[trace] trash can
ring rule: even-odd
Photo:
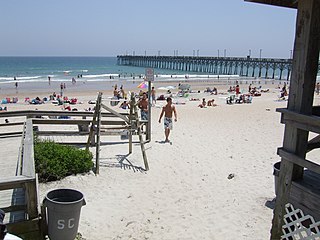
[[[77,235],[80,215],[81,207],[86,204],[82,193],[76,190],[70,189],[56,189],[48,192],[43,202],[44,205],[47,209],[47,213],[48,235],[51,240],[74,240]]]
[[[275,193],[277,196],[277,192],[278,182],[280,170],[281,162],[278,162],[274,164],[273,167],[274,182],[275,186]]]

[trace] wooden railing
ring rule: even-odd
[[[5,211],[12,214],[17,211],[23,211],[25,212],[23,221],[15,222],[9,222],[7,225],[9,231],[24,237],[27,239],[36,239],[40,232],[39,211],[39,198],[37,188],[38,181],[35,171],[33,136],[33,125],[31,119],[27,119],[24,125],[22,133],[22,138],[19,156],[16,173],[16,176],[0,179],[0,191],[7,190],[22,190],[21,193],[25,200],[23,205],[14,205],[4,208]]]

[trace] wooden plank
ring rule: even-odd
[[[307,131],[311,131],[319,133],[320,131],[320,117],[311,115],[307,115],[298,113],[287,109],[280,108],[275,111],[283,113],[282,114],[282,123],[292,123],[299,127],[299,128]]]
[[[143,140],[141,132],[141,128],[139,119],[137,107],[134,103],[134,99],[132,99],[135,106],[134,108],[135,120],[137,124],[137,130],[138,132],[140,145],[143,157],[145,168],[146,171],[150,170],[149,169],[146,153]]]
[[[25,123],[23,122],[10,122],[8,123],[2,123],[1,122],[0,127],[7,126],[13,126],[22,125]]]
[[[308,115],[312,115],[312,108],[315,84],[318,70],[318,65],[320,45],[320,0],[304,0],[298,2],[298,13],[296,21],[296,30],[290,86],[288,105],[288,110],[301,114]],[[292,180],[296,180],[303,177],[303,167],[293,164],[285,158],[282,158],[281,165],[278,190],[272,223],[271,235],[271,239],[281,239],[282,233],[283,217],[285,213],[285,204],[288,203]],[[285,127],[284,139],[283,144],[283,148],[304,159],[307,151],[308,131],[297,129],[293,124],[287,123]]]
[[[109,136],[119,136],[123,135],[123,131],[101,131],[100,133],[101,137],[102,135]],[[132,135],[138,135],[138,133],[132,133]]]
[[[56,124],[61,125],[87,125],[91,124],[93,120],[85,119],[32,119],[34,125],[44,124],[48,125],[52,125]],[[103,120],[101,121],[102,125],[125,125],[127,124],[123,121],[117,120]]]
[[[277,153],[280,157],[284,158],[288,161],[292,163],[308,169],[319,174],[320,174],[320,165],[317,164],[309,160],[307,160],[289,152],[282,148],[278,148],[278,152]]]
[[[114,126],[110,127],[105,127],[103,126],[99,128],[102,130],[122,130],[120,129],[126,130],[127,129],[131,129],[131,126],[127,125],[128,126],[122,126],[112,127]]]
[[[96,123],[97,115],[97,110],[99,101],[101,101],[102,95],[101,91],[100,93],[99,91],[98,95],[95,109],[96,109],[94,113],[93,112],[93,117],[90,129],[88,138],[86,148],[87,152],[89,150],[90,142],[92,146],[94,139],[94,128]]]
[[[29,219],[33,219],[38,217],[38,201],[37,190],[36,181],[33,182],[25,184],[26,200],[27,209],[27,213],[29,217]]]
[[[249,2],[265,4],[270,5],[281,7],[293,8],[296,9],[298,4],[296,3],[299,1],[295,0],[245,0],[243,1]]]
[[[308,131],[309,131],[320,134],[320,130],[319,126],[311,125],[307,125],[303,123],[296,122],[291,120],[283,120],[284,123],[288,125],[290,124],[291,126],[301,130]]]
[[[118,117],[125,121],[127,123],[129,123],[129,121],[127,117],[122,115],[123,114],[121,114],[110,108],[102,103],[101,102],[101,107],[106,110]]]
[[[90,133],[88,132],[69,131],[39,131],[38,130],[37,135],[42,136],[77,136],[87,135]]]
[[[32,121],[31,119],[27,119],[26,124],[26,129],[24,142],[23,149],[22,168],[22,175],[30,177],[35,178],[35,170],[34,155],[33,128]]]
[[[22,138],[21,136],[21,141],[19,149],[18,159],[17,164],[16,171],[16,175],[21,175],[22,173],[22,168],[23,152],[23,148],[25,136],[26,122],[24,122],[23,129]]]
[[[18,135],[20,135],[18,136],[22,135],[22,131],[15,131],[17,132],[12,132],[0,133],[0,137],[4,138],[5,137],[10,137]]]
[[[39,219],[31,219],[33,220],[28,220],[20,222],[12,223],[8,223],[7,226],[8,231],[11,233],[19,235],[24,234],[28,232],[39,231]]]
[[[27,183],[35,181],[35,178],[23,176],[13,176],[15,177],[5,178],[0,178],[0,191],[5,190],[13,189],[18,188],[22,188]]]
[[[299,208],[305,213],[303,214],[308,214],[312,216],[316,221],[320,221],[320,213],[319,202],[320,194],[319,183],[320,179],[319,177],[313,182],[310,181],[310,178],[308,178],[308,174],[305,174],[305,176],[303,180],[296,181],[292,182],[292,188],[290,194],[290,203],[291,203],[296,207],[294,208]],[[318,188],[315,187],[318,186]]]
[[[98,100],[98,105],[96,110],[97,112],[97,122],[96,139],[96,165],[95,174],[99,174],[100,162],[100,158],[99,160],[100,154],[100,139],[101,129],[100,131],[101,125],[101,107],[103,106],[101,102],[102,94]]]
[[[0,118],[3,117],[16,117],[27,116],[30,118],[34,116],[76,116],[80,117],[84,116],[88,117],[93,116],[94,113],[93,112],[83,111],[55,111],[35,110],[21,110],[19,111],[10,111],[0,112]],[[110,113],[102,113],[102,116],[105,117],[114,117],[114,115]],[[126,113],[122,113],[120,114],[124,116],[129,115]]]
[[[133,125],[133,122],[132,121],[134,117],[133,112],[135,103],[134,105],[134,93],[131,93],[130,100],[131,98],[130,104],[129,102],[130,106],[129,123],[129,124],[132,128]],[[132,142],[133,138],[132,135],[132,131],[129,131],[129,154],[133,153],[132,152],[133,146]]]

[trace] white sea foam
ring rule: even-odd
[[[27,80],[38,79],[42,77],[43,76],[32,76],[30,77],[16,77],[17,80]]]
[[[99,74],[97,75],[83,75],[83,78],[96,78],[107,77],[111,77],[109,76],[114,77],[118,76],[118,74]]]
[[[113,82],[118,80],[116,79],[89,79],[84,81],[88,82]],[[79,80],[82,81],[84,80]]]
[[[16,80],[19,81],[27,80],[38,79],[42,77],[43,76],[27,76],[23,77],[16,77]],[[0,81],[10,81],[14,80],[14,77],[0,77]]]

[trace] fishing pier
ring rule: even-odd
[[[117,65],[131,66],[175,70],[190,72],[209,73],[217,75],[237,75],[249,77],[269,78],[273,79],[278,78],[279,80],[284,79],[289,80],[292,67],[292,59],[255,58],[248,56],[246,58],[234,57],[206,57],[184,56],[145,56],[123,55],[119,55],[117,58]],[[320,62],[319,64],[318,70],[320,70]]]

